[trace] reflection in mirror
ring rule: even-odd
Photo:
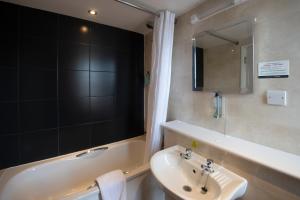
[[[210,91],[226,93],[242,93],[240,94],[251,93],[253,90],[253,41],[251,23],[247,21],[243,21],[229,26],[214,30],[209,30],[196,34],[193,39],[193,91]]]

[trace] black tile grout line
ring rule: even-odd
[[[45,41],[41,42],[44,43],[42,44],[47,43],[53,42],[58,39],[53,38],[53,36],[39,35],[40,36],[34,35],[29,35],[28,33],[23,35],[22,34],[22,39],[26,40],[24,41],[31,40],[38,40],[47,39],[45,43]]]
[[[103,98],[114,97],[117,95],[113,94],[112,95],[108,95],[98,96],[94,96],[90,95],[89,98]]]
[[[104,45],[102,46],[94,42],[95,43],[91,42],[86,42],[76,41],[64,39],[59,39],[60,43],[60,44],[73,45],[89,46],[92,47],[101,47],[101,49],[108,49],[113,50],[119,53],[130,53],[130,50],[121,48],[113,47],[111,46],[113,45]]]
[[[90,46],[91,42],[91,35],[89,38],[89,119],[93,118],[92,117],[92,113],[91,98],[91,44]],[[89,129],[89,146],[93,145],[92,144],[92,131],[93,130]],[[93,28],[94,30],[94,25],[92,24],[90,24],[91,30],[94,31]]]
[[[116,71],[112,71],[100,70],[90,70],[90,72],[95,72],[102,73],[106,73],[117,74],[117,72]]]
[[[55,72],[56,71],[56,67],[54,70],[54,68],[42,67],[33,67],[29,65],[23,65],[22,69],[20,70],[25,71],[35,71],[42,72],[47,71],[47,72],[51,71]]]
[[[57,106],[56,110],[57,120],[57,134],[58,132],[57,141],[57,152],[59,156],[60,154],[60,105],[59,92],[60,94],[59,88],[60,84],[59,69],[59,64],[60,42],[60,19],[59,15],[56,15],[57,19],[57,24],[56,30],[57,28],[56,42],[57,46],[56,55],[56,68],[57,72],[56,77],[56,92],[57,100],[56,104]]]
[[[94,42],[94,41],[90,43],[91,47],[101,47],[101,49],[108,49],[116,51],[118,51],[118,48],[116,47],[112,47],[112,45],[106,45],[100,46],[103,44],[98,44],[101,42]],[[129,51],[127,50],[122,50],[125,51]],[[121,49],[120,51],[122,51]]]
[[[74,69],[61,67],[64,68],[62,70],[63,74],[65,72],[70,72],[74,71],[77,72],[75,71],[82,72],[89,72],[89,69]]]
[[[17,68],[18,67],[14,66],[0,65],[0,71],[10,71],[17,70]]]
[[[102,98],[102,99],[110,97],[114,97],[117,95],[115,94],[111,94],[111,95],[95,96],[61,96],[61,98],[59,100],[60,104],[61,103],[64,101],[69,100],[80,99],[95,98]],[[43,100],[40,102],[47,101],[51,101],[49,100]],[[30,100],[27,102],[31,102]],[[54,100],[55,99],[51,100],[54,101]],[[35,101],[34,99],[33,102]]]
[[[77,71],[81,72],[79,71],[88,72],[98,72],[111,73],[115,73],[116,75],[117,71],[113,71],[103,70],[95,70],[85,69],[87,70],[79,69],[75,69],[67,68],[63,68],[63,70],[61,71],[66,72],[73,71]],[[102,66],[105,67],[107,66]]]
[[[0,133],[0,137],[5,136],[15,136],[19,135],[20,136],[30,134],[38,134],[38,132],[50,131],[57,130],[59,131],[60,129],[69,128],[80,127],[84,126],[88,126],[100,124],[111,123],[115,121],[115,119],[109,119],[111,120],[94,121],[90,122],[86,122],[73,124],[60,126],[60,127],[46,128],[30,130],[15,132],[11,133],[7,133],[3,134]],[[44,133],[39,133],[42,134]]]
[[[17,136],[21,134],[18,132],[12,132],[14,133],[9,133],[1,134],[0,132],[0,139],[1,137],[10,136]]]
[[[0,100],[0,104],[17,103],[19,102],[18,99],[17,100]],[[17,96],[17,98],[19,97]],[[18,87],[17,87],[18,88]],[[18,90],[18,89],[17,90]]]
[[[21,46],[20,48],[21,42],[21,16],[20,18],[21,7],[18,7],[17,10],[17,32],[18,30],[17,37],[17,130],[19,133],[22,129],[21,124],[21,107],[20,102],[21,94],[21,87],[20,68],[21,68],[20,63],[20,56]],[[20,149],[21,145],[21,138],[18,134],[18,140],[17,144],[18,152],[18,159],[17,163],[19,164],[21,160],[21,153]]]
[[[57,100],[56,96],[55,98],[34,98],[28,99],[30,98],[26,99],[25,98],[22,100],[20,100],[20,103],[24,103],[37,102],[50,102],[57,101]]]
[[[60,44],[66,44],[67,46],[69,45],[73,45],[88,46],[86,47],[90,46],[89,41],[88,43],[84,42],[71,40],[63,39],[59,38],[58,41],[59,39]],[[57,28],[60,29],[60,28],[61,27]]]
[[[52,128],[49,128],[37,129],[25,131],[20,132],[11,134],[3,134],[1,135],[0,133],[0,137],[2,136],[17,135],[21,136],[26,135],[32,135],[30,134],[37,135],[43,135],[48,133],[44,133],[42,132],[53,131],[58,130],[58,128],[56,127]]]
[[[114,121],[114,119],[110,119],[112,120],[104,120],[100,121],[86,122],[80,123],[67,125],[61,126],[60,129],[67,128],[71,128],[75,127],[84,126],[92,125],[101,124],[110,123]]]

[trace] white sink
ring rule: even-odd
[[[185,153],[185,148],[177,145],[158,152],[154,154],[150,161],[152,173],[167,193],[178,199],[193,200],[209,200],[213,199],[224,200],[236,199],[244,195],[247,187],[247,180],[224,168],[216,164],[213,164],[214,173],[203,173],[202,164],[206,164],[206,158],[203,157],[193,152],[190,159],[181,158],[180,153]],[[205,186],[207,190],[206,192],[201,189]],[[207,178],[207,184],[205,184]]]

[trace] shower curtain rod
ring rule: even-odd
[[[158,16],[159,18],[159,14],[156,13],[144,7],[137,5],[136,5],[125,0],[114,0],[116,1],[123,4],[139,10],[145,12],[146,12],[155,16]]]

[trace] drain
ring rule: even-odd
[[[205,186],[201,188],[201,192],[202,194],[206,194],[208,190]]]
[[[189,186],[185,185],[183,186],[183,190],[187,192],[191,192],[192,190],[193,189]]]

